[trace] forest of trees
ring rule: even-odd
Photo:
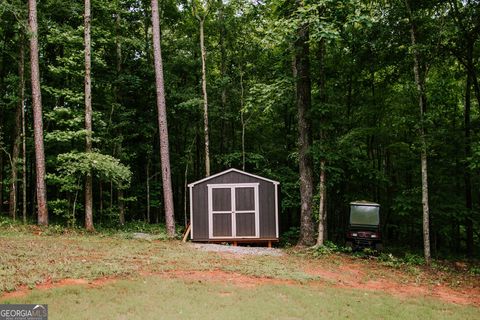
[[[167,224],[171,236],[174,222],[182,226],[187,220],[186,184],[232,167],[281,181],[281,232],[300,230],[299,244],[310,245],[328,240],[341,244],[344,240],[349,201],[364,199],[377,202],[382,206],[382,229],[387,246],[406,246],[436,257],[458,254],[473,257],[480,252],[480,87],[478,77],[480,62],[480,0],[403,0],[381,1],[341,0],[31,0],[0,1],[0,214],[29,223],[55,223],[92,229],[97,225],[120,225],[133,220]]]

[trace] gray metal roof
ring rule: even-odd
[[[376,206],[380,207],[380,204],[364,200],[360,200],[356,201],[350,202],[350,205],[371,206]]]
[[[232,168],[216,174],[214,175],[209,176],[205,178],[192,183],[188,184],[188,187],[192,187],[197,184],[225,174],[232,172],[236,172],[245,175],[260,179],[265,181],[270,182],[276,185],[280,184],[278,183],[280,182],[276,181],[263,177],[259,176],[236,169]]]

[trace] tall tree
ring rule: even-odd
[[[210,177],[210,159],[209,124],[208,109],[207,86],[206,61],[206,54],[207,56],[205,45],[204,27],[205,21],[209,11],[209,3],[203,4],[198,1],[194,1],[194,5],[193,7],[195,16],[199,23],[199,27],[200,47],[201,51],[202,73],[202,90],[204,113],[204,137],[205,159],[205,175]]]
[[[90,0],[85,0],[84,5],[84,39],[85,61],[85,80],[84,78],[85,90],[85,121],[86,139],[85,150],[87,154],[92,152],[92,108],[91,85],[91,36],[90,32],[91,28],[91,7]],[[93,181],[92,172],[87,172],[85,180],[85,228],[89,231],[94,231],[93,218]]]
[[[29,0],[29,23],[30,45],[30,61],[32,96],[33,118],[35,152],[36,166],[36,184],[38,223],[40,225],[48,225],[48,217],[47,196],[45,178],[46,171],[45,164],[45,158],[43,134],[42,104],[40,82],[39,57],[38,38],[37,8],[36,0]]]
[[[320,171],[319,194],[319,210],[318,233],[316,245],[321,246],[327,238],[327,210],[326,206],[327,202],[326,163],[326,157],[322,156],[320,160]],[[318,54],[319,74],[317,84],[320,98],[319,99],[322,108],[326,102],[325,81],[326,81],[325,68],[325,63],[326,47],[325,40],[323,37],[319,42]],[[325,131],[320,127],[320,145],[325,145]],[[321,15],[324,10],[320,10],[320,15]]]
[[[298,134],[299,162],[301,207],[300,226],[300,234],[299,245],[313,245],[315,242],[315,235],[312,217],[313,193],[313,162],[311,154],[311,120],[310,116],[311,98],[311,84],[310,71],[309,48],[309,27],[308,23],[300,23],[297,30],[296,39],[294,44],[295,56],[294,72],[296,77],[296,100],[298,116]],[[297,0],[297,5],[299,9],[303,6],[303,1]]]
[[[23,102],[21,114],[22,128],[22,213],[23,223],[26,224],[27,220],[27,172],[26,167],[27,163],[26,148],[26,130],[25,107],[24,102]],[[24,100],[25,88],[25,76],[24,72],[25,62],[24,60],[25,50],[21,51],[20,59],[23,60],[22,67],[19,66],[20,77],[20,81],[23,82],[23,90],[19,93],[21,94],[20,98]]]
[[[428,179],[427,148],[425,128],[425,115],[427,108],[427,98],[425,84],[427,72],[428,69],[423,61],[423,68],[422,66],[421,56],[418,48],[417,39],[417,24],[410,5],[409,0],[405,0],[405,4],[410,24],[410,37],[413,54],[413,60],[414,66],[413,68],[415,81],[417,90],[419,113],[419,132],[421,160],[422,201],[423,217],[422,221],[423,229],[423,241],[424,257],[427,264],[430,264],[431,259],[430,244],[429,202]]]
[[[9,201],[9,211],[10,215],[14,220],[16,219],[18,199],[17,196],[18,192],[17,191],[18,181],[17,176],[18,170],[17,165],[19,160],[21,136],[22,116],[24,105],[24,93],[25,89],[24,72],[24,50],[23,37],[20,35],[19,46],[19,51],[18,74],[19,78],[18,93],[18,101],[15,116],[14,137],[12,154],[11,183]]]
[[[161,164],[162,170],[163,194],[166,226],[168,236],[172,238],[175,236],[174,207],[171,177],[169,147],[169,140],[165,96],[163,70],[163,64],[161,50],[160,21],[159,17],[158,0],[151,0],[152,18],[154,61],[155,69],[156,89],[158,116]]]

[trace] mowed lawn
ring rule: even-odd
[[[127,234],[114,235],[50,234],[35,234],[28,230],[0,230],[0,289],[3,293],[0,303],[45,303],[49,305],[49,319],[339,319],[480,319],[480,310],[479,306],[455,304],[420,294],[397,294],[375,290],[340,286],[331,279],[308,271],[319,268],[328,274],[342,268],[351,259],[330,254],[314,260],[310,255],[291,252],[279,257],[239,255],[201,251],[178,241],[155,240],[151,241],[131,239]],[[429,279],[426,274],[400,271],[378,266],[376,261],[354,261],[364,267],[375,263],[371,273],[364,275],[367,279],[384,278],[400,278],[404,282],[412,279],[421,287],[439,279]],[[72,279],[81,280],[75,286]]]

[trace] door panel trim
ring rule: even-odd
[[[219,238],[223,239],[246,238],[260,238],[259,213],[259,183],[239,183],[237,184],[207,184],[208,192],[208,218],[209,234],[209,238],[214,239]],[[241,213],[249,213],[254,212],[255,216],[255,236],[241,236],[237,237],[236,226],[236,212]],[[218,236],[213,236],[213,214],[225,214],[227,213],[231,213],[232,219],[231,218],[232,228],[232,237]],[[236,210],[236,191],[235,193],[236,188],[254,188],[254,202],[255,206],[254,210]],[[230,189],[231,195],[231,211],[213,211],[213,189]]]

